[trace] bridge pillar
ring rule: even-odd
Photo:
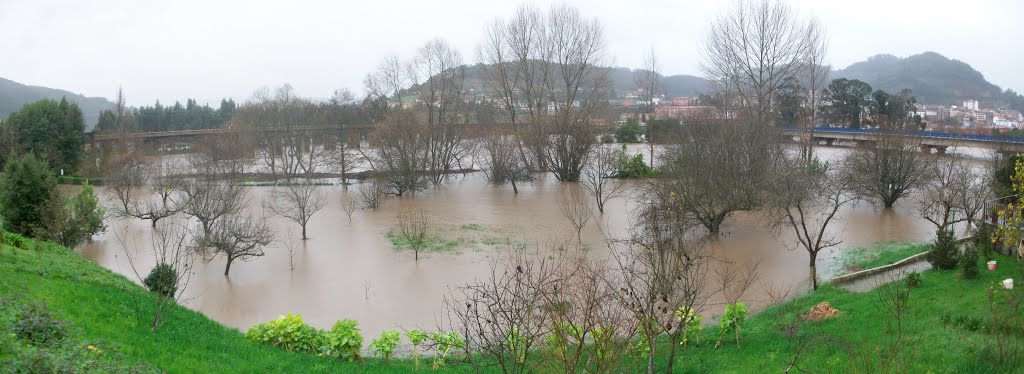
[[[920,147],[922,152],[928,154],[932,153],[931,152],[932,146],[926,145],[927,144],[922,144]]]
[[[947,146],[938,146],[934,147],[936,150],[937,154],[942,155],[944,155],[946,152]]]
[[[337,149],[337,139],[333,136],[325,136],[323,141],[325,150],[329,151],[333,151]]]
[[[828,146],[833,146],[836,140],[837,139],[831,138],[824,138],[825,144]]]

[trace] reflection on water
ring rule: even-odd
[[[489,186],[480,172],[456,177],[444,186],[408,197],[388,199],[382,209],[356,211],[350,224],[339,200],[355,190],[329,185],[329,205],[314,216],[308,227],[310,237],[297,251],[294,270],[289,270],[288,255],[282,244],[266,249],[266,256],[233,264],[230,277],[223,276],[224,259],[220,257],[209,263],[198,263],[185,297],[187,306],[217,321],[243,330],[252,325],[289,312],[301,314],[311,324],[324,329],[340,318],[358,319],[365,336],[375,336],[387,328],[435,327],[441,320],[442,298],[449,288],[487,274],[492,260],[505,250],[500,242],[529,242],[531,248],[543,248],[574,239],[575,232],[559,210],[560,189],[579,186],[560,184],[547,176],[513,194],[510,186]],[[743,299],[756,307],[763,304],[764,288],[758,285],[770,284],[802,291],[808,287],[807,254],[797,247],[790,230],[773,231],[763,226],[763,217],[755,212],[737,213],[724,224],[720,239],[709,244],[714,255],[732,260],[763,259],[761,280]],[[916,216],[913,200],[900,201],[893,210],[880,210],[865,203],[845,208],[833,230],[844,239],[843,244],[819,256],[819,272],[824,280],[834,274],[829,265],[841,250],[889,240],[925,241],[934,235],[934,227]],[[130,278],[135,278],[115,233],[123,230],[133,240],[129,246],[139,257],[139,270],[144,274],[154,265],[149,247],[149,221],[112,219],[107,232],[79,249],[82,255]],[[433,227],[450,240],[463,239],[464,247],[451,251],[421,253],[420,262],[415,262],[411,250],[396,250],[386,236],[401,211],[411,208],[425,210]],[[629,202],[621,198],[608,203],[605,214],[584,229],[583,240],[596,256],[607,256],[604,236],[623,236],[629,227]],[[251,213],[260,214],[260,201],[269,195],[270,187],[251,188]],[[272,225],[283,239],[287,230],[299,230],[293,222],[271,217]],[[835,159],[846,150],[820,148],[819,153],[823,159]],[[721,306],[714,306],[706,314],[721,314]]]

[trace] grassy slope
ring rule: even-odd
[[[315,372],[382,371],[385,363],[370,358],[362,365],[285,351],[269,346],[262,346],[246,340],[242,333],[214,322],[200,314],[184,308],[177,308],[165,326],[155,332],[149,330],[145,319],[138,321],[136,304],[141,306],[143,317],[150,313],[146,292],[125,278],[100,267],[61,247],[46,245],[39,251],[18,249],[0,244],[0,296],[19,295],[23,298],[44,302],[57,317],[71,322],[81,341],[107,340],[127,357],[170,372]],[[386,366],[388,372],[409,372],[414,368],[411,361],[394,360]]]
[[[689,372],[780,372],[786,368],[785,360],[790,359],[796,350],[796,341],[815,336],[827,335],[846,339],[873,350],[884,345],[888,338],[885,333],[887,324],[893,319],[880,307],[878,292],[854,293],[827,284],[822,288],[785,306],[768,309],[749,320],[739,347],[732,341],[726,341],[718,350],[712,347],[717,332],[707,327],[702,340],[712,342],[686,352],[681,359]],[[913,352],[910,372],[1024,372],[1024,367],[1013,369],[991,367],[978,353],[993,339],[991,335],[967,331],[960,327],[944,325],[942,316],[965,316],[988,319],[989,313],[986,291],[989,285],[1009,277],[1020,279],[1023,273],[1021,264],[1009,257],[1000,257],[998,271],[983,271],[979,279],[970,280],[962,279],[957,271],[930,270],[922,274],[923,284],[911,292],[909,316],[904,320],[905,336],[910,338]],[[801,366],[813,372],[847,372],[848,356],[835,346],[823,346],[804,354]],[[818,322],[805,322],[792,340],[780,332],[782,314],[788,317],[808,310],[823,300],[842,312],[838,316]],[[1016,344],[1024,344],[1024,337],[1017,337]]]
[[[251,343],[238,331],[223,326],[187,309],[179,308],[164,328],[152,333],[136,316],[136,305],[147,293],[123,277],[100,267],[63,248],[48,245],[41,251],[18,249],[0,244],[0,297],[22,294],[25,298],[44,301],[59,318],[71,321],[81,341],[106,340],[130,359],[173,372],[338,372],[364,371],[412,372],[412,363],[407,360],[395,360],[388,364],[372,359],[361,365],[283,351],[276,348]],[[713,347],[717,334],[714,327],[705,327],[700,346],[692,347],[678,358],[676,369],[685,372],[778,372],[785,368],[784,362],[795,350],[795,340],[825,334],[841,337],[875,348],[885,341],[885,325],[890,319],[879,306],[876,293],[852,293],[828,285],[820,290],[787,304],[790,308],[773,308],[750,318],[744,331],[741,348],[729,340],[717,349]],[[990,338],[986,335],[942,324],[942,315],[986,318],[988,309],[984,290],[994,282],[1008,277],[1021,278],[1022,265],[1007,257],[999,257],[1000,267],[996,272],[984,271],[980,280],[962,280],[956,272],[927,271],[923,275],[924,284],[911,294],[912,308],[905,329],[915,343],[912,372],[1006,372],[987,366],[977,352]],[[779,315],[803,312],[820,301],[828,301],[843,313],[826,321],[803,324],[794,339],[787,339],[780,331]],[[835,346],[817,348],[804,355],[803,366],[816,372],[845,372],[848,357]],[[143,302],[143,315],[149,311]],[[449,368],[470,370],[466,366]]]

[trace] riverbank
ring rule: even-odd
[[[12,367],[29,363],[36,358],[78,366],[99,360],[111,365],[175,372],[410,372],[414,370],[412,361],[400,358],[387,363],[370,357],[363,363],[351,363],[285,351],[249,342],[238,330],[228,328],[184,307],[175,308],[165,326],[153,333],[147,326],[152,307],[144,302],[147,292],[129,280],[80,257],[77,253],[49,243],[27,249],[0,244],[0,321],[4,335],[0,336],[0,365]],[[776,372],[784,370],[802,343],[828,340],[828,344],[811,344],[800,356],[801,367],[813,371],[849,372],[849,363],[861,359],[874,360],[892,336],[885,331],[893,320],[881,305],[877,292],[853,293],[827,284],[817,291],[778,306],[770,307],[749,319],[742,331],[740,347],[728,336],[717,349],[718,331],[712,326],[705,327],[698,344],[691,344],[679,357],[675,367],[682,372]],[[1019,331],[1005,339],[1017,352],[1013,362],[997,367],[993,362],[995,335],[985,332],[991,317],[986,290],[997,281],[1012,277],[1018,280],[1024,272],[1022,264],[1009,257],[998,257],[999,266],[996,271],[984,270],[978,280],[961,279],[959,272],[930,270],[921,274],[921,285],[913,289],[902,325],[907,349],[907,372],[1024,372],[1019,368],[1023,339]],[[32,303],[43,303],[56,319],[66,321],[70,335],[65,347],[39,349],[7,333],[17,321],[17,311]],[[840,313],[822,321],[793,323],[793,318],[825,300]],[[451,364],[444,371],[470,371],[470,367]],[[862,356],[850,357],[851,348]]]

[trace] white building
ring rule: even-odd
[[[979,102],[976,100],[968,100],[963,102],[963,106],[965,109],[972,110],[979,110]]]

